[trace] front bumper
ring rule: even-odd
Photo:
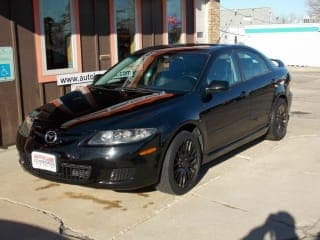
[[[128,190],[146,187],[156,184],[159,180],[162,154],[159,142],[160,137],[156,135],[153,139],[137,144],[124,145],[112,147],[81,147],[75,144],[65,146],[47,147],[35,144],[34,140],[23,137],[18,132],[17,147],[20,157],[19,162],[27,171],[37,176],[50,180],[61,182],[98,187],[103,187],[118,190]],[[33,151],[54,154],[57,160],[57,172],[52,172],[33,168],[32,163],[31,154]],[[156,147],[158,151],[146,156],[140,156],[138,152],[151,147]]]

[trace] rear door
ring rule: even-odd
[[[242,50],[236,50],[236,54],[244,83],[246,90],[247,97],[246,98],[246,103],[249,107],[250,117],[250,122],[247,129],[248,133],[256,131],[264,127],[268,124],[269,120],[269,115],[274,97],[274,93],[273,76],[272,72],[263,56],[256,52],[248,49]]]
[[[246,135],[246,133],[250,119],[249,118],[249,109],[246,103],[246,97],[245,90],[234,56],[233,51],[229,51],[229,52],[218,55],[209,67],[209,69],[205,80],[207,87],[211,81],[217,80],[222,81],[228,81],[230,85],[230,90],[219,92],[207,95],[203,100],[204,104],[204,110],[201,114],[201,119],[205,125],[206,131],[206,153],[210,153],[231,143]]]

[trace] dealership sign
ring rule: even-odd
[[[57,84],[58,86],[67,85],[82,84],[86,83],[86,85],[92,83],[93,80],[95,75],[99,74],[103,74],[106,72],[104,71],[95,71],[91,72],[77,73],[70,74],[58,75],[57,78]]]

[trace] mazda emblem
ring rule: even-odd
[[[56,142],[58,137],[57,133],[54,131],[47,131],[45,135],[45,142],[49,144],[52,144]]]

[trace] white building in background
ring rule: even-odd
[[[274,24],[272,25],[258,25],[245,27],[244,32],[244,37],[242,38],[243,44],[256,48],[271,58],[276,58],[282,60],[288,65],[309,66],[320,67],[320,24]]]
[[[254,47],[262,52],[269,57],[279,59],[283,61],[288,65],[307,66],[311,66],[320,67],[320,23],[314,23],[319,19],[311,18],[301,19],[301,23],[295,24],[279,24],[279,19],[273,17],[271,9],[267,7],[243,9],[228,9],[221,7],[220,18],[220,43],[231,44],[242,44]]]
[[[244,32],[244,28],[249,25],[256,25],[269,24],[273,23],[273,16],[272,11],[270,7],[253,8],[239,9],[229,9],[221,7],[220,16],[220,43],[232,44],[235,43],[241,43],[243,42],[242,38],[245,37]]]

